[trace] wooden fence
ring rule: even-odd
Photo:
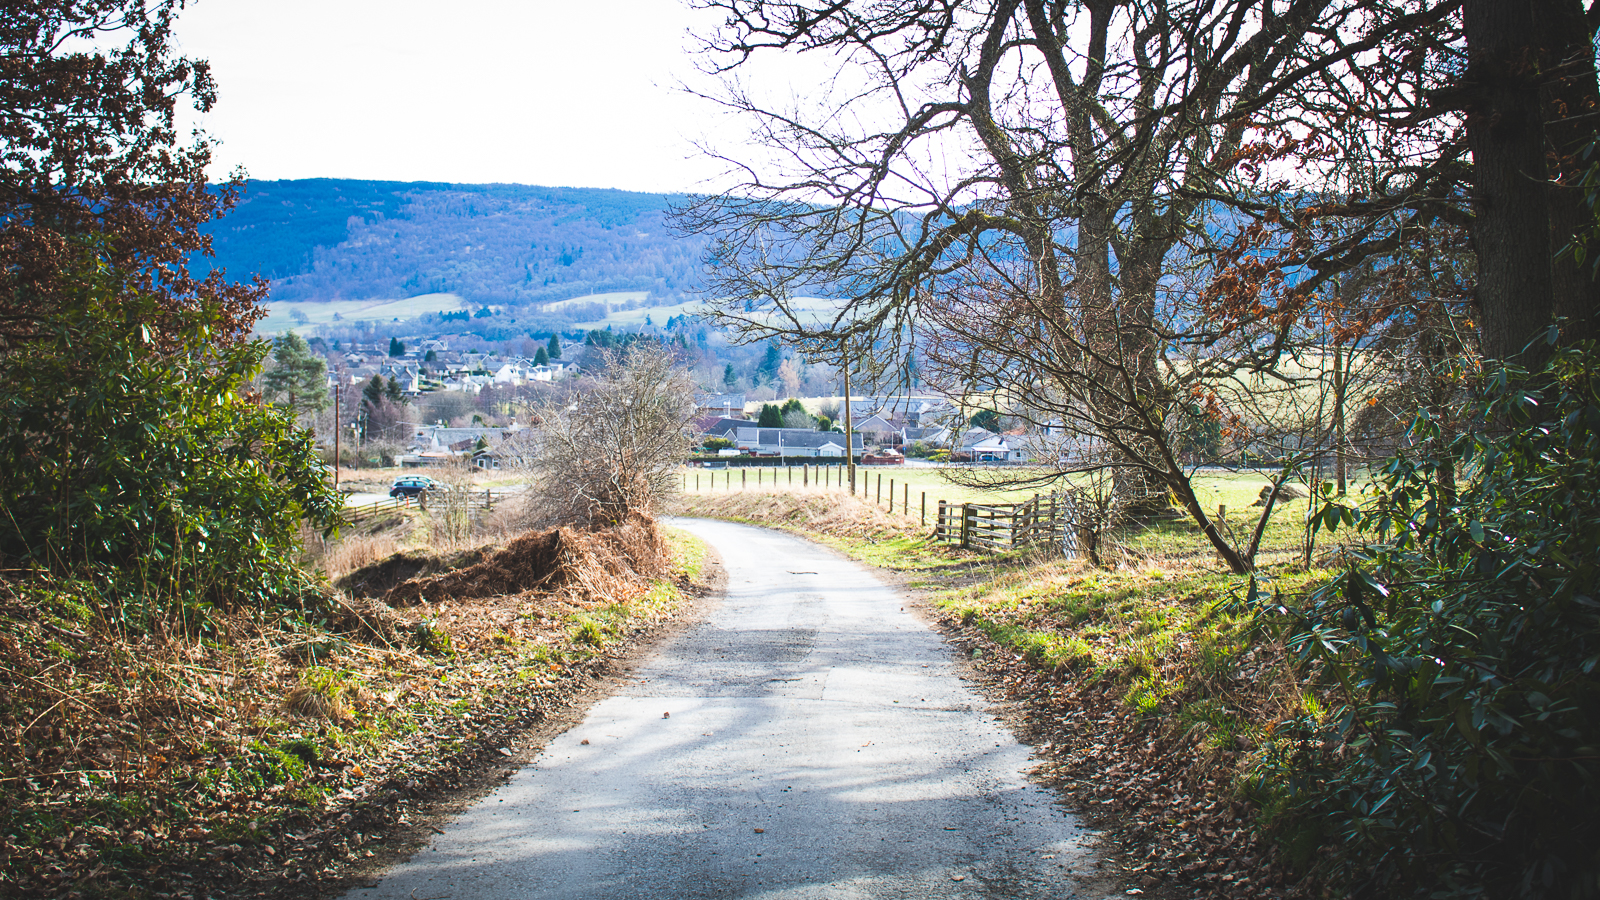
[[[964,548],[1006,550],[1032,544],[1055,544],[1068,556],[1076,555],[1078,546],[1076,526],[1077,502],[1070,493],[1056,492],[1043,496],[1037,495],[1028,501],[1013,504],[973,503],[954,504],[939,500],[933,538],[939,542],[955,543]]]
[[[344,507],[343,520],[352,524],[390,510],[410,509],[414,506],[421,509],[426,509],[426,498],[399,497],[382,499],[361,505]],[[472,508],[492,510],[495,504],[517,493],[517,490],[500,488],[468,491],[468,500]]]
[[[1058,490],[1048,495],[1037,495],[1024,503],[953,503],[938,499],[934,518],[933,540],[958,544],[964,548],[1006,550],[1028,545],[1054,544],[1067,556],[1077,556],[1080,546],[1078,532],[1079,506],[1074,493]],[[686,491],[733,491],[784,485],[848,489],[844,464],[821,464],[745,469],[699,468],[683,473],[681,486]],[[921,523],[927,526],[929,514],[927,491],[920,491],[914,499],[909,484],[896,484],[893,470],[857,468],[857,487],[861,500],[887,506],[889,512],[915,518],[920,512]],[[912,502],[920,499],[920,508]]]

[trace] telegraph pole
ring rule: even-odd
[[[342,418],[341,390],[342,386],[342,373],[336,373],[335,392],[334,436],[335,440],[334,485],[336,493],[339,486],[341,461],[340,450],[340,438],[343,425]]]
[[[843,383],[846,447],[848,478],[851,493],[854,495],[856,488],[856,466],[853,450],[853,416],[850,397],[850,361],[847,351],[843,360]]]

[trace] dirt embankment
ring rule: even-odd
[[[649,522],[600,533],[559,530],[523,535],[501,546],[440,557],[415,552],[388,557],[341,580],[346,589],[296,612],[271,616],[214,614],[204,629],[140,632],[71,600],[70,587],[12,580],[0,584],[0,667],[15,686],[0,702],[0,895],[37,897],[306,897],[337,894],[421,840],[438,814],[503,778],[507,765],[529,757],[619,670],[645,639],[694,606],[713,570],[704,547],[683,534],[665,537]]]

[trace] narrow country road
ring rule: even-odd
[[[1080,829],[1047,792],[1023,778],[1030,754],[990,715],[938,637],[903,607],[903,598],[864,568],[803,540],[770,530],[706,520],[675,520],[719,550],[729,575],[726,598],[703,622],[663,644],[618,694],[597,704],[582,723],[551,742],[539,758],[455,821],[409,861],[394,868],[374,887],[350,892],[352,900],[530,900],[534,898],[1080,898],[1100,900],[1070,876],[1094,864]]]

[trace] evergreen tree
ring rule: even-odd
[[[391,337],[388,353],[389,357],[400,357],[404,356],[406,349],[405,344],[395,337]]]
[[[762,380],[769,381],[775,377],[782,362],[782,357],[777,342],[773,341],[767,344],[766,349],[757,371]]]
[[[388,379],[383,392],[386,399],[394,403],[399,404],[405,402],[405,398],[400,386],[396,379],[392,377]]]
[[[546,347],[549,360],[559,360],[561,357],[561,347],[559,339],[559,335],[553,333]]]
[[[546,348],[542,347],[537,350],[533,362],[538,366],[548,365],[550,358]]]
[[[730,390],[737,384],[738,378],[731,363],[726,364],[723,376],[723,382],[726,388]]]
[[[369,407],[375,407],[385,396],[385,386],[382,377],[375,374],[370,381],[363,388],[364,403]]]
[[[758,427],[769,428],[778,428],[783,427],[783,414],[781,408],[775,404],[768,403],[763,405],[758,420]]]
[[[263,376],[263,388],[267,398],[297,417],[303,413],[319,411],[329,405],[325,361],[311,353],[304,339],[291,331],[276,340],[273,356],[274,368]]]

